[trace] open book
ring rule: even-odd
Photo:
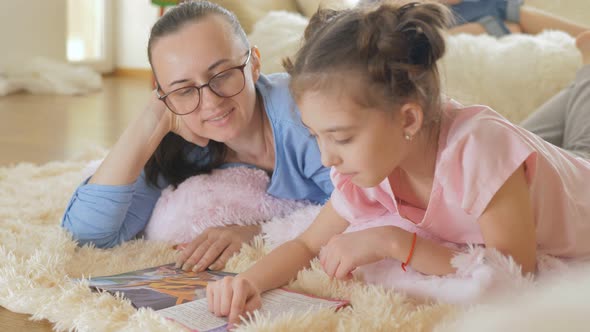
[[[337,310],[349,304],[347,301],[316,297],[309,295],[288,290],[283,288],[271,290],[262,294],[262,307],[258,310],[262,315],[270,317],[275,317],[280,314],[290,312],[294,313],[311,311],[311,312],[324,308],[331,308]],[[228,323],[226,318],[218,317],[208,311],[208,307],[207,298],[198,300],[157,311],[163,316],[180,324],[193,331],[225,331]]]
[[[163,316],[180,324],[192,330],[201,331],[226,331],[227,319],[218,317],[209,312],[206,296],[206,286],[208,282],[221,279],[226,276],[235,274],[216,271],[188,272],[175,268],[173,263],[156,267],[109,276],[99,277],[89,279],[89,284],[91,288],[112,293],[119,293],[129,300],[136,308],[147,307],[154,309]],[[284,289],[276,289],[262,294],[262,304],[261,313],[273,317],[285,312],[300,312],[313,311],[323,308],[332,308],[336,310],[349,304],[347,301],[316,297]]]
[[[218,280],[226,276],[235,274],[216,271],[189,272],[174,268],[174,263],[145,269],[133,271],[121,274],[94,278],[89,279],[89,285],[92,289],[106,291],[113,294],[119,293],[129,300],[135,308],[147,307],[158,310],[200,299],[206,297],[206,286],[208,282]]]

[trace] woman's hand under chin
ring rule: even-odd
[[[180,136],[187,141],[203,147],[207,146],[209,139],[198,135],[188,128],[183,121],[181,116],[174,113],[169,110],[163,101],[159,100],[154,89],[147,106],[147,110],[155,116],[158,122],[158,127],[167,132],[172,132]]]
[[[170,131],[180,136],[187,141],[195,144],[199,146],[204,147],[209,143],[209,139],[195,134],[192,130],[187,127],[181,117],[182,117],[168,110],[167,109],[170,119]]]

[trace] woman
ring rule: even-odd
[[[152,28],[148,46],[148,56],[158,86],[148,104],[131,123],[94,174],[77,189],[67,207],[62,224],[80,244],[90,243],[103,248],[111,247],[138,236],[147,224],[162,188],[171,185],[176,186],[188,177],[208,172],[215,168],[244,164],[262,169],[272,174],[267,192],[277,197],[323,203],[328,199],[332,189],[328,170],[322,166],[317,144],[300,121],[296,107],[288,91],[289,77],[285,74],[265,76],[260,73],[260,55],[256,47],[250,47],[245,34],[235,16],[224,8],[206,1],[183,3],[166,13]],[[261,230],[256,226],[231,226],[208,229],[185,248],[177,263],[185,269],[200,271],[209,268],[222,269],[229,258]]]

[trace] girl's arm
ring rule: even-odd
[[[533,213],[523,165],[518,170],[513,173],[494,196],[486,208],[479,221],[486,247],[494,248],[504,254],[512,257],[522,268],[523,273],[534,272],[536,265],[536,239]],[[437,275],[443,275],[455,272],[450,262],[455,252],[451,249],[426,239],[418,238],[410,265],[416,270],[426,274]],[[395,240],[392,247],[391,256],[401,261],[405,261],[410,250],[413,235],[400,229],[395,229]]]
[[[268,255],[264,257],[255,265],[250,269],[241,274],[242,276],[252,281],[255,286],[262,292],[282,286],[286,284],[296,276],[297,272],[304,268],[309,266],[311,259],[317,256],[322,246],[328,242],[331,237],[344,231],[348,227],[349,223],[334,210],[329,201],[322,209],[316,219],[308,229],[297,238],[282,245]]]
[[[516,263],[521,265],[523,273],[535,272],[536,266],[536,253],[537,243],[533,209],[530,198],[530,194],[523,166],[520,166],[508,179],[495,195],[480,218],[479,222],[486,247],[494,248],[504,254],[512,257]]]
[[[348,226],[348,222],[335,212],[329,201],[323,208],[313,223],[305,232],[295,239],[287,242],[277,248],[262,258],[252,267],[234,278],[228,277],[214,283],[210,283],[207,288],[209,310],[220,316],[229,316],[230,322],[235,323],[239,322],[239,316],[260,306],[260,294],[268,290],[280,287],[286,284],[295,277],[300,270],[309,266],[311,259],[317,256],[321,248],[331,237],[344,231]]]

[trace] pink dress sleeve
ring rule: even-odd
[[[367,189],[356,186],[350,181],[350,177],[342,175],[332,168],[331,173],[331,178],[334,185],[334,189],[331,196],[330,201],[333,207],[337,213],[352,224],[363,223],[373,220],[387,213],[387,209],[378,201],[371,196],[371,188]]]
[[[534,147],[525,135],[520,134],[523,130],[513,125],[496,113],[490,110],[485,110],[473,116],[469,116],[465,119],[457,119],[451,128],[447,137],[447,146],[441,155],[436,176],[439,180],[445,193],[445,200],[460,203],[462,209],[469,215],[479,218],[483,213],[493,197],[515,171],[524,163],[528,182],[531,178],[535,167],[536,153]]]

